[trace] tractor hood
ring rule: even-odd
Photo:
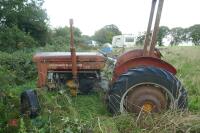
[[[71,53],[69,52],[38,52],[40,53],[36,53],[33,57],[33,61],[36,62],[55,62],[59,61],[60,63],[60,61],[69,62],[71,61]],[[105,62],[105,58],[102,54],[95,52],[76,52],[77,61],[80,62]]]

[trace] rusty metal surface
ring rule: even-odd
[[[69,52],[39,52],[41,53],[36,53],[33,57],[33,61],[36,62],[58,62],[63,61],[63,62],[67,61],[71,61],[71,53]],[[76,52],[77,60],[79,62],[93,61],[102,62],[100,61],[104,62],[105,61],[105,57],[101,54],[94,52]]]
[[[155,85],[151,85],[145,84],[147,85],[141,85],[134,88],[130,91],[127,95],[126,103],[125,103],[127,111],[130,112],[136,113],[140,113],[140,111],[147,112],[159,112],[167,108],[167,101],[165,97],[164,93],[162,93],[162,89],[154,86]],[[150,110],[145,110],[145,104],[148,104],[152,106]]]
[[[95,70],[102,69],[104,67],[104,63],[100,62],[77,62],[77,69],[80,70]],[[72,69],[72,63],[70,62],[62,63],[64,62],[59,62],[55,63],[48,63],[47,66],[48,70],[68,70]]]
[[[72,71],[72,62],[62,61],[64,62],[59,62],[55,61],[57,62],[39,62],[35,64],[37,64],[38,76],[38,87],[40,87],[45,86],[46,82],[47,74],[48,71]],[[86,71],[84,72],[91,71],[97,71],[103,69],[105,65],[105,62],[99,62],[95,61],[93,62],[77,62],[77,71],[79,74],[79,71]]]
[[[123,64],[129,60],[135,58],[142,57],[143,55],[143,50],[141,49],[136,49],[129,51],[123,54],[117,58],[117,60],[116,67],[122,64]],[[161,54],[160,54],[159,50],[155,50],[153,57],[157,58],[161,58]]]
[[[154,12],[155,12],[155,8],[157,0],[152,0],[152,4],[150,13],[149,22],[147,28],[147,30],[145,38],[143,51],[143,55],[146,56],[148,55],[148,50],[147,49],[150,43],[151,39],[150,40],[151,32],[151,28],[153,20]]]
[[[159,27],[162,11],[163,6],[164,2],[164,0],[159,0],[155,21],[154,27],[151,39],[150,38],[151,28],[154,16],[155,8],[157,1],[158,0],[152,0],[152,4],[150,14],[149,21],[147,29],[147,31],[144,44],[143,53],[144,56],[151,56],[155,55],[153,53],[156,45],[157,35],[159,31]]]
[[[42,61],[35,63],[37,64],[38,76],[38,87],[40,87],[45,86],[46,82],[47,74],[48,71],[72,71],[72,63],[70,60],[69,62],[65,61],[61,60],[63,61],[58,62],[60,61],[54,61],[56,62],[52,61],[48,62]],[[94,61],[94,59],[92,63],[91,61],[89,62],[82,62],[84,61],[80,62],[77,62],[77,69],[78,73],[80,71],[86,71],[84,72],[91,71],[95,71],[103,69],[105,65],[105,62],[103,61]]]
[[[159,26],[162,12],[163,4],[164,4],[164,0],[159,0],[159,2],[157,12],[156,18],[155,22],[154,29],[152,36],[150,47],[150,52],[149,50],[151,56],[152,54],[153,56],[153,52],[154,50],[156,45],[157,35],[159,31]]]
[[[124,73],[126,73],[129,69],[143,66],[145,67],[146,66],[151,66],[159,68],[161,68],[170,72],[174,74],[176,74],[176,69],[170,64],[158,58],[150,57],[141,57],[143,56],[135,58],[130,59],[122,64],[115,67],[114,72],[113,78],[112,82],[115,82],[118,78],[118,77]]]
[[[38,87],[42,87],[45,86],[47,78],[47,70],[48,72],[47,68],[47,64],[43,63],[37,63],[38,78],[37,85]]]
[[[72,67],[72,71],[73,79],[76,80],[77,80],[77,61],[76,52],[74,44],[74,37],[73,33],[74,35],[73,30],[73,19],[70,19],[70,47],[71,55]]]

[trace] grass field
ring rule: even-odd
[[[163,51],[164,59],[171,63],[172,64],[177,68],[177,78],[181,80],[183,84],[186,88],[188,92],[189,98],[189,110],[196,112],[200,111],[200,69],[200,57],[199,55],[200,51],[200,47],[171,47],[173,48],[169,48]]]
[[[18,86],[12,89],[13,93],[12,97],[7,100],[13,101],[13,105],[6,109],[0,109],[0,112],[6,111],[7,118],[13,119],[17,119],[20,124],[16,127],[9,127],[8,125],[0,130],[0,131],[5,132],[32,132],[45,133],[43,132],[52,133],[60,132],[71,133],[83,132],[88,133],[140,133],[147,132],[155,133],[159,132],[168,133],[172,132],[173,133],[178,132],[182,133],[189,132],[200,132],[200,57],[199,55],[200,51],[200,47],[167,47],[160,49],[163,55],[163,59],[169,62],[176,67],[178,72],[177,76],[186,88],[188,93],[189,99],[188,111],[184,112],[178,112],[170,111],[159,114],[149,114],[139,117],[132,114],[124,114],[117,116],[113,116],[107,111],[106,106],[103,100],[104,95],[103,92],[93,92],[88,95],[79,95],[76,97],[71,97],[68,90],[62,90],[58,92],[51,92],[44,90],[38,90],[39,98],[41,105],[42,110],[40,116],[35,119],[30,120],[29,118],[19,118],[19,93],[28,88],[35,88],[36,81],[33,81],[22,86]]]

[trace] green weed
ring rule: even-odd
[[[41,108],[42,109],[39,116],[33,120],[26,117],[21,117],[19,113],[19,98],[22,91],[32,88],[36,88],[36,81],[34,80],[19,86],[14,86],[14,88],[10,82],[4,86],[4,95],[1,94],[0,111],[0,132],[25,132],[52,133],[56,132],[65,133],[63,132],[72,133],[76,133],[80,132],[87,133],[148,133],[161,132],[165,133],[176,132],[200,132],[200,75],[200,57],[198,56],[200,52],[200,47],[167,47],[162,49],[163,59],[170,63],[177,68],[177,77],[183,84],[187,90],[189,97],[189,107],[187,112],[176,112],[170,111],[159,114],[150,114],[139,116],[131,114],[124,114],[117,116],[113,116],[107,111],[102,92],[93,92],[88,95],[79,95],[76,97],[71,97],[67,88],[59,91],[48,91],[44,89],[37,89],[39,99]],[[17,119],[18,123],[17,127],[12,127],[8,124],[8,120]]]

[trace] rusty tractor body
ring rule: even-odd
[[[41,87],[40,88],[45,86],[51,89],[54,89],[59,87],[60,85],[65,84],[69,87],[72,95],[76,97],[78,90],[83,93],[88,93],[93,87],[98,80],[100,80],[101,75],[100,74],[101,69],[104,68],[105,64],[105,58],[102,54],[94,52],[76,52],[75,49],[73,37],[73,20],[70,20],[70,51],[72,52],[46,52],[38,53],[34,55],[33,60],[37,65],[38,73],[38,87]]]
[[[187,94],[185,89],[179,80],[175,77],[176,69],[172,65],[161,59],[161,54],[159,50],[155,48],[157,35],[159,28],[160,19],[164,0],[158,0],[157,12],[155,18],[155,24],[152,32],[152,24],[157,0],[152,0],[152,3],[148,25],[143,49],[139,49],[131,50],[117,57],[116,63],[113,70],[113,74],[111,86],[107,93],[107,103],[110,111],[115,114],[126,112],[140,113],[141,112],[158,112],[169,109],[185,109],[187,106]],[[76,53],[73,40],[73,21],[70,20],[71,39],[70,44],[70,48],[71,52],[52,52],[38,53],[34,55],[33,60],[37,64],[38,74],[38,87],[48,86],[50,88],[56,88],[60,83],[69,85],[72,95],[76,96],[78,88],[82,92],[88,93],[93,87],[95,82],[101,79],[100,71],[105,66],[106,58],[102,54],[94,53]]]
[[[38,71],[38,87],[42,87],[46,86],[51,87],[50,84],[54,86],[60,82],[65,82],[66,84],[68,80],[73,80],[72,67],[71,53],[69,52],[41,52],[43,53],[38,53],[34,55],[33,60],[36,63]],[[95,79],[96,80],[100,79],[100,71],[103,67],[104,69],[105,62],[105,58],[100,54],[93,52],[89,53],[83,52],[81,52],[76,53],[76,66],[79,79],[80,80],[87,80],[85,79],[91,80],[91,81]],[[61,78],[63,78],[63,81],[61,81]]]

